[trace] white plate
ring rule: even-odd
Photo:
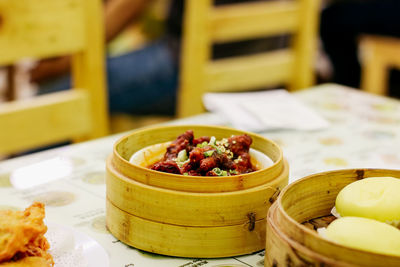
[[[51,246],[50,251],[55,261],[54,267],[109,267],[109,259],[107,254],[103,247],[99,243],[89,236],[70,227],[54,223],[50,223],[46,222],[48,229],[46,236]]]

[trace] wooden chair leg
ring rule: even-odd
[[[7,101],[9,101],[16,100],[17,94],[16,90],[15,75],[16,70],[14,65],[11,65],[6,67],[7,75],[7,85],[5,93],[5,97]]]
[[[361,42],[361,62],[362,67],[361,84],[361,88],[365,91],[371,93],[382,95],[387,95],[388,91],[388,65],[384,59],[380,56],[381,54],[379,51],[378,44],[372,40],[366,39]]]
[[[367,92],[368,92],[380,95],[387,95],[388,87],[388,70],[386,65],[382,63],[376,61],[370,63],[363,66],[362,75],[361,88]]]

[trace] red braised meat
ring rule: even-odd
[[[227,176],[248,173],[256,170],[252,164],[250,158],[249,150],[252,142],[252,138],[246,134],[242,135],[233,136],[221,140],[217,140],[213,137],[203,136],[195,139],[192,129],[179,136],[169,145],[165,154],[162,160],[149,167],[152,169],[158,171],[177,174],[196,176]]]

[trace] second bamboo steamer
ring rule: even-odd
[[[348,169],[318,173],[303,178],[291,184],[284,189],[277,200],[270,209],[267,218],[267,236],[265,266],[335,266],[339,267],[374,266],[390,267],[400,266],[400,257],[375,253],[348,247],[338,244],[320,236],[316,231],[305,226],[309,221],[315,227],[320,227],[315,220],[322,220],[331,214],[331,210],[335,205],[335,201],[338,194],[346,185],[365,178],[382,177],[391,177],[400,178],[400,170],[376,169]],[[328,220],[323,224],[329,224]]]

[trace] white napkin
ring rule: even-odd
[[[329,123],[306,106],[285,90],[281,89],[277,90],[272,90],[256,92],[236,93],[208,93],[203,96],[203,102],[207,110],[217,113],[224,117],[231,123],[233,127],[249,131],[260,132],[268,130],[281,129],[312,130],[323,129],[329,126]]]

